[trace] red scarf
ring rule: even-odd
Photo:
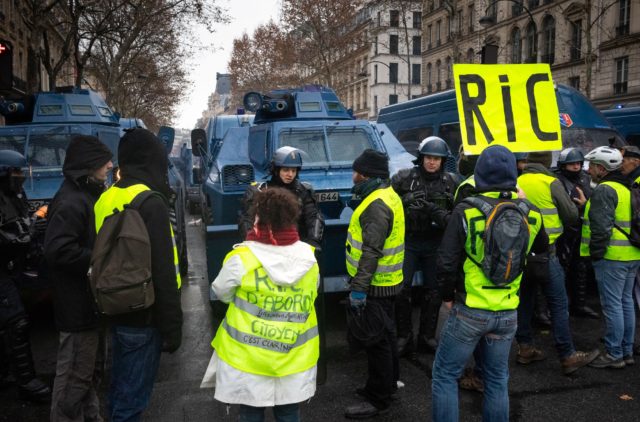
[[[259,225],[254,227],[251,231],[247,233],[246,240],[249,241],[256,241],[262,243],[280,246],[290,245],[300,240],[297,229],[295,226],[275,231],[273,231],[267,226]]]

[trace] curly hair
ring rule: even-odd
[[[249,211],[252,220],[257,215],[259,219],[259,224],[268,226],[273,230],[280,230],[296,225],[301,212],[300,205],[297,197],[287,189],[275,187],[270,188],[256,193]]]

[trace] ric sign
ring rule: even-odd
[[[464,150],[466,154],[479,155],[485,147],[494,143],[504,145],[514,152],[522,152],[560,150],[562,146],[558,109],[554,88],[548,64],[525,64],[521,65],[454,65],[453,69],[456,88],[456,98]]]

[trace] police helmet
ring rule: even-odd
[[[288,146],[285,146],[280,148],[275,151],[272,160],[272,165],[275,167],[301,168],[303,163],[302,156],[302,151],[296,148]]]
[[[20,153],[16,151],[12,150],[0,150],[0,177],[4,177],[12,171],[10,170],[17,170],[27,166],[27,162],[24,156]]]
[[[514,153],[516,161],[520,161],[527,160],[529,155],[529,153],[525,152],[518,152]]]
[[[429,136],[420,142],[417,152],[418,156],[426,156],[424,155],[432,156],[441,157],[445,158],[450,156],[450,152],[449,148],[447,144],[442,138],[435,136]]]
[[[567,164],[581,162],[585,161],[585,157],[581,150],[577,148],[566,148],[560,152],[557,162],[558,165],[562,165]]]
[[[623,157],[619,150],[615,148],[605,146],[601,146],[596,148],[588,153],[584,158],[584,159],[592,164],[597,164],[601,165],[608,171],[614,171],[620,168],[622,164]]]

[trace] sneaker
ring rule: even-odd
[[[569,375],[585,365],[591,364],[601,353],[597,349],[590,352],[577,351],[568,357],[561,360],[561,364],[564,375]]]
[[[471,391],[475,391],[480,393],[484,393],[484,387],[482,379],[479,377],[477,375],[473,369],[466,369],[462,377],[460,378],[459,383],[460,388]]]
[[[51,396],[51,389],[44,383],[35,377],[34,379],[27,383],[19,386],[19,394],[21,398],[31,401],[36,402],[44,402],[49,400]]]
[[[634,355],[627,355],[623,357],[623,360],[626,366],[631,366],[635,364],[635,360],[633,356]]]
[[[366,401],[364,401],[357,404],[349,406],[345,410],[345,417],[351,419],[365,419],[372,418],[385,413],[389,412],[389,407],[381,409],[376,407],[372,404]]]
[[[600,354],[597,359],[596,359],[589,364],[591,367],[598,368],[610,368],[621,369],[625,367],[626,365],[625,361],[621,358],[615,359],[610,354],[606,353],[604,354]]]
[[[545,359],[546,357],[545,353],[540,349],[537,348],[532,345],[524,344],[518,344],[517,362],[521,364],[529,364],[536,361],[540,361]]]

